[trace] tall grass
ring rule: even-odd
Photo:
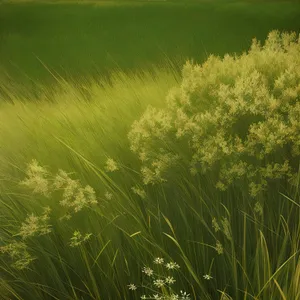
[[[1,161],[1,211],[3,223],[1,245],[7,244],[8,239],[25,219],[28,212],[40,212],[40,206],[50,206],[54,214],[52,220],[64,231],[53,236],[42,237],[30,246],[36,254],[45,256],[45,263],[36,262],[37,269],[33,273],[22,270],[18,275],[10,266],[11,262],[3,255],[1,265],[6,279],[2,284],[5,291],[12,297],[33,297],[39,299],[47,298],[48,293],[60,299],[75,299],[89,295],[106,299],[115,299],[125,295],[126,284],[116,281],[116,276],[124,269],[117,264],[123,264],[126,258],[121,240],[126,239],[125,231],[130,229],[134,233],[134,223],[127,225],[123,217],[124,213],[114,203],[105,198],[111,190],[106,181],[76,154],[78,152],[98,166],[102,166],[108,157],[122,157],[125,149],[129,147],[125,137],[134,119],[141,114],[149,103],[163,107],[163,98],[168,89],[177,82],[176,73],[158,71],[154,74],[146,73],[128,77],[121,73],[115,74],[111,79],[111,83],[101,82],[88,82],[82,85],[80,90],[60,79],[60,86],[52,87],[52,92],[44,91],[43,95],[35,99],[16,99],[14,91],[6,93],[10,102],[1,103]],[[84,245],[70,255],[71,262],[67,257],[69,252],[68,241],[75,230],[72,224],[66,224],[61,227],[62,223],[56,220],[60,210],[57,203],[53,206],[59,195],[52,200],[36,195],[32,197],[23,189],[19,190],[18,183],[24,176],[24,163],[34,158],[53,169],[61,168],[69,172],[77,169],[75,177],[95,187],[102,209],[86,213],[72,221],[77,229],[94,231],[96,245],[92,245],[93,253],[87,253]],[[126,162],[129,172],[117,175],[114,180],[122,181],[125,186],[132,182],[135,173],[130,170],[136,161],[133,155],[127,154]],[[128,211],[128,196],[122,203]],[[15,276],[23,278],[21,283],[13,281]],[[36,279],[45,275],[45,279],[40,282]],[[82,264],[78,260],[78,256],[82,258]],[[106,256],[106,263],[101,262]],[[88,268],[86,273],[82,273],[85,268]],[[76,149],[75,153],[69,149]]]
[[[175,299],[174,293],[185,299],[300,299],[300,221],[299,188],[300,174],[298,170],[293,186],[283,179],[279,181],[275,189],[271,188],[253,198],[247,191],[247,181],[229,187],[224,191],[217,190],[213,185],[216,173],[192,176],[185,161],[177,165],[169,181],[152,185],[144,185],[138,157],[129,151],[130,143],[126,137],[134,120],[141,118],[149,103],[158,109],[167,109],[167,103],[164,99],[171,86],[178,85],[180,81],[176,72],[157,70],[154,76],[146,72],[142,76],[117,73],[110,84],[97,81],[82,83],[79,89],[59,78],[60,85],[54,88],[50,94],[46,90],[36,97],[36,101],[19,98],[6,87],[9,102],[0,103],[0,163],[1,251],[0,264],[2,276],[0,289],[3,299],[138,299]],[[165,263],[175,262],[181,267],[175,272],[166,269],[166,265],[153,265],[154,258],[163,258]],[[157,288],[155,280],[165,278],[170,275],[176,281],[172,286],[164,282],[163,288]],[[142,267],[153,268],[156,275],[149,278]],[[136,286],[137,290],[130,290],[128,284]]]

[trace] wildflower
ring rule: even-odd
[[[84,189],[84,192],[87,198],[87,203],[92,204],[96,204],[98,203],[96,199],[95,191],[91,186],[87,185],[86,185]]]
[[[34,236],[36,234],[40,235],[44,235],[50,233],[51,231],[51,225],[47,224],[49,218],[49,214],[51,210],[48,206],[44,210],[44,214],[43,214],[39,217],[33,214],[33,213],[29,215],[28,216],[22,224],[20,230],[21,231],[17,234],[20,235],[24,240],[28,237]]]
[[[89,234],[85,234],[84,238],[83,236],[83,241],[87,241],[92,235],[92,233],[87,233]]]
[[[169,300],[178,300],[179,299],[179,295],[175,294],[171,294],[168,299]]]
[[[153,297],[153,299],[160,300],[164,299],[163,298],[163,297],[157,294],[154,294]]]
[[[137,288],[135,284],[129,284],[128,286],[129,290],[133,290],[131,291],[137,290]]]
[[[214,217],[212,221],[212,227],[214,228],[215,232],[217,232],[221,229],[215,217]]]
[[[91,186],[87,185],[84,187],[82,187],[79,181],[71,179],[67,173],[60,169],[54,180],[53,187],[64,190],[62,197],[64,198],[59,201],[60,205],[68,208],[72,208],[76,212],[81,211],[84,207],[88,207],[91,205],[97,204],[96,196],[94,190]]]
[[[113,198],[113,194],[107,191],[105,194],[106,195],[104,195],[107,200],[111,200]]]
[[[174,284],[176,281],[173,277],[169,276],[167,278],[166,276],[165,283],[168,284]]]
[[[146,184],[152,183],[153,185],[155,182],[159,182],[160,176],[158,175],[149,168],[147,167],[142,167],[141,170],[141,172],[143,176],[143,183]]]
[[[159,288],[165,285],[165,282],[161,279],[156,279],[158,280],[154,280],[153,284],[157,287]]]
[[[257,196],[263,189],[263,186],[260,182],[260,184],[253,183],[255,182],[250,182],[249,185],[249,194],[253,197]]]
[[[54,179],[53,186],[54,188],[59,189],[65,184],[69,177],[67,173],[64,171],[60,169],[59,170],[57,174]]]
[[[223,248],[222,244],[218,241],[216,243],[216,247],[215,248],[217,252],[220,256],[221,253],[222,255],[224,251]]]
[[[36,259],[34,258],[32,258],[28,253],[24,258],[16,260],[16,261],[11,265],[15,268],[19,270],[22,270],[27,268],[30,263],[34,260]]]
[[[140,299],[144,300],[147,299],[146,295],[142,295]]]
[[[203,276],[204,279],[209,280],[213,278],[213,277],[208,274],[207,274]]]
[[[63,195],[63,199],[69,202],[76,192],[76,190],[80,188],[79,182],[78,180],[74,180],[68,177],[66,177],[64,182],[62,186],[64,190]]]
[[[44,213],[43,218],[49,219],[48,218],[49,213],[50,215],[51,210],[52,209],[48,206],[46,207],[44,207]]]
[[[151,268],[147,267],[144,267],[142,271],[144,273],[148,276],[152,276],[154,272]]]
[[[88,240],[89,240],[92,235],[91,233],[87,234],[84,235],[84,236],[79,232],[81,231],[74,231],[73,235],[70,240],[71,240],[70,245],[71,247],[75,247],[80,245],[84,242]]]
[[[255,212],[261,216],[263,215],[263,209],[262,205],[258,202],[256,202],[254,209]]]
[[[154,263],[157,264],[163,264],[164,263],[164,259],[162,258],[158,257],[154,259]]]
[[[231,240],[232,236],[231,235],[231,231],[230,224],[227,218],[225,216],[225,219],[224,217],[222,221],[221,219],[221,221],[223,228],[223,232],[228,239]]]
[[[1,246],[0,248],[0,252],[9,254],[12,258],[18,257],[22,251],[23,252],[26,251],[27,247],[27,245],[23,242],[19,242],[13,241],[13,242],[5,246]]]
[[[180,291],[181,297],[180,299],[185,300],[190,300],[191,298],[190,299],[190,294],[188,294],[185,292],[183,292],[182,290]]]
[[[175,262],[170,262],[166,264],[166,268],[170,270],[177,269],[181,267]]]
[[[133,187],[131,188],[135,194],[139,195],[142,199],[145,199],[146,198],[146,194],[145,190],[141,189],[140,188],[136,186],[137,187]]]
[[[27,250],[27,245],[23,242],[19,242],[13,241],[13,242],[7,245],[3,246],[0,247],[0,252],[4,254],[5,253],[6,253],[10,256],[13,261],[12,266],[13,267],[20,270],[25,269],[28,267],[28,266],[35,258],[30,255]]]
[[[217,186],[215,187],[222,191],[224,191],[228,188],[227,187],[223,182],[219,181],[218,181],[215,186]]]
[[[58,219],[61,221],[66,220],[70,220],[71,219],[71,215],[68,213],[65,214],[61,217]]]
[[[29,216],[24,220],[26,221],[22,223],[21,228],[19,233],[22,237],[24,239],[27,237],[33,236],[35,233],[39,231],[39,218],[32,213],[31,215],[27,215]]]
[[[116,162],[111,158],[108,158],[106,162],[106,164],[105,168],[107,172],[113,172],[117,170],[119,170],[119,169]]]
[[[47,178],[49,174],[47,170],[43,167],[38,164],[37,160],[34,159],[28,164],[26,172],[27,178],[20,182],[21,185],[24,185],[33,190],[33,193],[37,194],[41,194],[47,196],[49,196],[49,185],[48,178]]]
[[[143,162],[147,161],[148,160],[147,153],[143,151],[141,152],[140,152],[138,156],[139,156],[139,159]]]

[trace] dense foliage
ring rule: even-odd
[[[191,174],[200,173],[204,174],[210,170],[217,170],[219,175],[216,187],[223,191],[236,180],[247,178],[249,182],[249,192],[253,197],[266,188],[269,179],[287,178],[294,182],[297,174],[300,152],[300,35],[297,40],[296,34],[282,33],[271,31],[263,46],[254,38],[250,51],[241,55],[226,55],[222,58],[211,55],[204,64],[199,65],[188,62],[183,69],[181,86],[173,89],[167,96],[167,108],[159,110],[150,106],[140,120],[135,122],[129,135],[132,150],[138,154],[143,164],[142,171],[145,184],[165,180],[164,175],[168,168],[184,159],[188,159]],[[180,147],[173,147],[175,141],[180,143]]]

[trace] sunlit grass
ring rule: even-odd
[[[270,191],[254,201],[247,193],[246,185],[232,188],[224,192],[216,191],[209,176],[191,176],[184,165],[179,166],[177,179],[173,182],[159,184],[153,187],[143,185],[139,159],[129,150],[130,144],[126,137],[134,120],[139,119],[149,104],[158,108],[166,108],[166,96],[171,86],[178,86],[181,79],[172,69],[157,69],[154,74],[142,73],[129,76],[119,72],[112,76],[110,84],[106,82],[88,81],[75,84],[64,81],[61,77],[57,77],[58,84],[50,89],[40,86],[39,92],[31,98],[19,96],[6,85],[7,101],[0,104],[0,176],[1,237],[2,254],[0,260],[1,271],[4,275],[0,287],[4,299],[120,299],[147,299],[155,296],[169,298],[177,294],[184,299],[297,299],[299,295],[299,274],[300,270],[299,251],[300,232],[299,215],[299,184],[290,189],[282,182],[281,194]],[[158,265],[157,273],[166,277],[145,278],[145,270],[157,257],[162,258],[168,263],[176,262],[180,267],[176,273],[163,275],[163,266]],[[80,195],[80,189],[88,185],[94,190],[98,204],[89,205],[81,196],[76,198],[79,209],[65,198],[72,191],[68,185],[73,187],[76,195]],[[176,281],[170,290],[165,289],[166,281]],[[31,163],[31,168],[27,169],[27,163]]]
[[[169,173],[168,181],[145,185],[141,167],[147,153],[158,171],[172,160],[167,156],[160,156],[160,161],[154,160],[163,148],[182,154],[190,154],[192,143],[185,139],[181,144],[176,140],[174,127],[156,128],[153,120],[165,121],[162,108],[171,113],[166,99],[171,87],[179,87],[184,77],[188,78],[182,89],[189,88],[201,81],[190,63],[184,72],[196,75],[197,80],[178,72],[188,57],[203,63],[211,52],[220,55],[229,52],[241,53],[250,45],[253,36],[263,40],[271,29],[299,30],[300,6],[296,1],[248,1],[82,1],[80,6],[71,1],[32,1],[0,1],[0,99],[0,298],[4,300],[19,299],[98,300],[175,299],[236,300],[300,300],[300,206],[299,201],[300,167],[297,157],[289,162],[295,171],[293,186],[283,178],[272,183],[264,192],[250,197],[247,180],[231,184],[225,192],[214,188],[219,169],[192,177],[188,159],[180,154],[181,162]],[[277,85],[292,85],[285,90],[285,99],[296,107],[299,100],[299,84],[296,73],[291,71]],[[149,153],[131,152],[132,141],[140,134],[148,143]],[[149,105],[155,108],[147,122],[128,138],[133,122],[141,119]],[[298,146],[296,109],[289,109],[295,113],[291,141]],[[164,129],[170,130],[170,136],[161,138],[159,148],[149,129],[160,137]],[[203,148],[201,143],[198,153],[212,157],[213,148]],[[240,174],[241,168],[233,169],[238,173],[222,178],[232,183]],[[209,71],[202,81],[210,87],[214,73]],[[202,88],[190,97],[197,102],[199,95],[207,97]],[[280,58],[277,53],[269,66],[275,67]],[[219,92],[225,104],[229,97]],[[174,105],[176,93],[168,97]],[[192,115],[190,127],[197,128]],[[242,123],[236,127],[241,131],[246,125]],[[291,56],[290,65],[296,64],[296,60]],[[233,112],[237,108],[233,100],[231,108]],[[238,68],[229,67],[225,73]],[[288,132],[282,130],[283,139]]]

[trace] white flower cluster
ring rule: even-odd
[[[157,273],[151,268],[147,266],[142,267],[142,272],[151,279],[150,285],[152,285],[151,291],[158,289],[155,294],[151,295],[142,295],[139,299],[147,299],[170,300],[187,300],[191,299],[189,294],[185,293],[187,292],[180,291],[180,294],[175,293],[171,287],[172,285],[176,283],[176,279],[170,274],[165,274],[164,270],[162,275],[160,274],[161,270]],[[164,258],[156,257],[153,262],[155,265],[159,265],[164,266],[168,271],[177,270],[181,267],[175,262],[171,262],[165,263]],[[132,283],[128,285],[129,290],[134,291],[139,287]]]
[[[143,300],[149,299],[160,300],[191,300],[190,294],[187,293],[183,291],[180,291],[180,294],[171,294],[167,296],[164,296],[160,294],[154,294],[151,296],[150,296],[143,295],[139,298]]]

